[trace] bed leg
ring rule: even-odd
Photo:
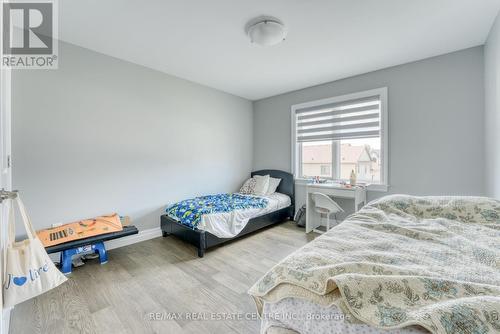
[[[162,231],[162,236],[165,237],[169,236],[169,233],[165,232],[167,231]]]
[[[205,249],[199,248],[197,249],[198,253],[198,257],[200,258],[203,258],[204,257]]]

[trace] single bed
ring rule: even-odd
[[[249,294],[253,296],[262,319],[262,333],[379,333],[429,333],[438,334],[474,333],[491,334],[500,332],[500,201],[482,197],[416,197],[404,195],[391,195],[372,202],[329,231],[290,255],[270,270],[250,289]]]
[[[193,245],[197,248],[199,257],[203,257],[206,250],[213,247],[238,238],[266,227],[283,222],[293,217],[294,213],[294,203],[295,197],[293,175],[287,172],[278,170],[259,170],[251,173],[251,176],[259,175],[263,176],[268,175],[271,177],[281,179],[281,181],[275,193],[266,197],[267,205],[263,208],[259,208],[248,210],[238,210],[236,213],[232,212],[205,215],[196,228],[192,228],[183,224],[167,214],[161,216],[161,227],[163,237],[173,235]]]

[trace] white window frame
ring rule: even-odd
[[[381,179],[379,184],[370,184],[367,190],[378,191],[387,191],[389,184],[389,157],[388,110],[388,91],[387,87],[383,87],[375,89],[323,99],[294,105],[292,105],[291,110],[291,169],[297,183],[306,183],[307,179],[301,178],[301,164],[300,166],[301,156],[300,143],[296,143],[296,110],[305,108],[321,106],[322,105],[358,99],[377,95],[380,96],[381,106],[380,134],[381,146],[380,159],[382,164],[381,173]],[[336,154],[337,158],[332,164],[332,171],[339,171],[340,159],[339,160],[340,151],[338,145],[333,145],[332,154]],[[336,162],[337,166],[333,166]]]

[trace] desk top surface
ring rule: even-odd
[[[366,187],[357,186],[352,188],[349,188],[337,183],[311,183],[307,184],[307,187],[318,188],[336,189],[340,190],[353,191],[362,191],[366,190]]]

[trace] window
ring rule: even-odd
[[[293,166],[296,179],[305,179],[318,176],[322,178],[336,180],[348,180],[352,171],[356,172],[358,182],[366,183],[372,185],[387,185],[387,179],[387,88],[373,90],[292,106]]]
[[[303,177],[310,177],[319,176],[323,178],[332,178],[332,148],[333,146],[331,141],[319,141],[315,142],[309,142],[301,144],[301,168]]]

